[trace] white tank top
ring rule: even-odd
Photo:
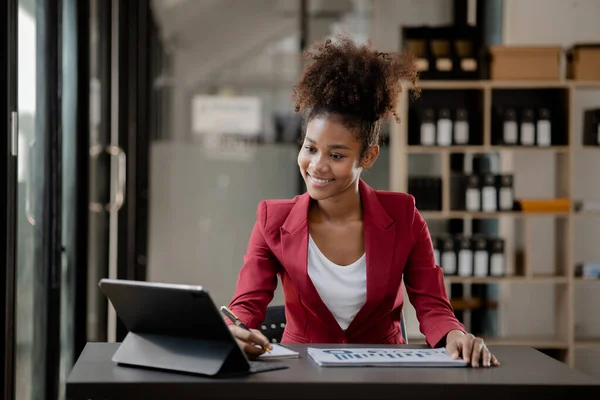
[[[362,255],[356,262],[346,266],[341,266],[332,262],[324,256],[309,234],[308,259],[308,274],[321,298],[333,315],[342,329],[346,330],[366,300],[366,254]]]

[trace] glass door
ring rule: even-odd
[[[43,62],[43,47],[39,41],[42,34],[39,28],[44,9],[35,1],[18,0],[18,33],[17,37],[18,57],[18,141],[19,145],[17,199],[17,255],[15,324],[16,322],[15,365],[15,399],[43,399],[45,394],[46,352],[46,335],[40,333],[46,332],[47,322],[47,291],[45,266],[43,262],[43,231],[48,227],[42,216],[43,193],[45,182],[43,171],[46,155],[43,150],[46,138],[41,119],[43,114],[37,110],[42,103],[45,79],[43,68],[38,68],[38,64]]]
[[[111,71],[111,59],[114,55],[111,39],[112,1],[90,0],[89,5],[88,27],[89,53],[89,108],[90,112],[88,126],[88,161],[89,203],[87,241],[88,250],[87,269],[86,320],[86,340],[91,341],[108,341],[108,302],[97,286],[100,279],[109,277],[109,265],[115,250],[110,251],[109,232],[114,229],[114,213],[111,201],[111,167],[112,157],[108,150],[111,143],[111,133],[117,130],[111,116],[118,103],[112,101],[111,90],[119,76]]]
[[[65,384],[69,373],[85,342],[85,308],[87,244],[86,237],[88,210],[87,184],[88,180],[87,168],[89,141],[84,133],[89,127],[88,111],[89,79],[86,70],[88,58],[87,47],[88,11],[86,2],[77,0],[62,0],[62,7],[59,11],[62,19],[60,37],[62,54],[59,60],[62,78],[61,87],[61,156],[61,170],[57,171],[61,176],[61,202],[62,254],[60,266],[60,354],[59,387],[58,391],[60,400],[65,397]]]
[[[17,28],[17,15],[16,0],[7,0],[0,5],[0,24],[3,28],[0,32],[0,188],[4,189],[0,193],[0,293],[0,357],[1,361],[0,366],[0,396],[6,399],[14,399],[14,338],[15,278],[16,268],[15,257],[16,247],[15,238],[16,190],[18,142],[16,125],[17,119],[17,96],[15,83],[17,74],[17,50],[16,46]]]
[[[87,247],[85,242],[88,210],[87,171],[81,164],[89,159],[89,142],[85,135],[77,134],[88,129],[89,79],[86,70],[89,44],[80,33],[87,32],[88,7],[77,0],[7,0],[0,7],[0,37],[0,181],[0,224],[0,280],[0,357],[3,361],[0,367],[2,396],[7,399],[64,399],[64,382],[85,341],[85,286]]]
[[[61,348],[61,309],[63,246],[61,237],[62,199],[62,104],[61,99],[62,47],[61,43],[62,11],[64,3],[47,0],[17,0],[17,27],[16,45],[18,50],[17,65],[17,84],[18,146],[17,169],[16,234],[17,241],[15,298],[14,389],[16,399],[55,399],[59,396]]]

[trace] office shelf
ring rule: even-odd
[[[480,153],[501,151],[524,152],[547,153],[567,153],[569,149],[568,146],[550,146],[546,147],[524,146],[510,146],[488,145],[483,145],[461,146],[457,145],[449,146],[431,146],[409,145],[407,147],[407,152],[413,154],[417,154],[421,153],[425,154],[446,153],[454,154],[455,153]]]
[[[525,346],[540,349],[550,349],[567,350],[569,349],[569,345],[568,341],[550,337],[487,337],[483,336],[482,338],[487,345],[492,346],[500,346],[504,345],[517,346]],[[426,344],[425,339],[420,337],[414,338],[409,337],[407,340],[409,344]],[[600,346],[600,341],[598,343]]]
[[[481,298],[470,298],[466,299],[460,298],[450,299],[451,304],[454,310],[457,311],[471,310],[484,308],[487,309],[495,309],[498,307],[498,303],[494,301],[490,300],[485,301],[485,304]]]
[[[432,153],[452,153],[475,152],[483,152],[488,151],[489,147],[475,145],[471,146],[428,146],[409,145],[407,148],[407,152],[416,154],[421,153],[427,154]]]
[[[485,342],[490,345],[502,345],[525,346],[541,349],[562,349],[567,350],[569,347],[568,341],[550,337],[517,337],[495,338],[489,338],[483,337]]]
[[[579,339],[575,339],[575,347],[578,348],[595,348],[600,349],[600,338],[583,338]]]
[[[419,82],[417,86],[422,89],[449,90],[481,89],[488,83],[488,81],[476,80],[468,80],[462,81],[456,80],[424,80]],[[407,87],[412,89],[412,85],[408,84],[407,83]]]
[[[583,146],[574,139],[575,120],[581,116],[574,114],[574,92],[587,89],[600,90],[600,82],[585,82],[565,80],[549,81],[493,81],[489,80],[471,81],[420,81],[417,86],[422,90],[420,103],[412,103],[411,94],[412,85],[407,83],[398,107],[401,124],[392,123],[389,137],[390,161],[390,190],[407,192],[409,161],[413,157],[421,162],[424,157],[435,157],[436,165],[442,165],[440,172],[442,187],[441,211],[420,210],[428,224],[437,224],[441,221],[453,219],[496,219],[504,237],[513,236],[510,229],[519,229],[522,249],[513,244],[507,256],[511,258],[510,276],[500,277],[473,277],[445,276],[444,281],[449,284],[499,284],[499,304],[509,300],[501,295],[510,296],[510,284],[531,285],[555,285],[555,301],[548,303],[555,315],[554,331],[559,337],[509,338],[487,338],[487,343],[497,345],[507,344],[528,346],[560,352],[564,362],[574,368],[575,362],[575,347],[600,346],[600,338],[588,340],[575,340],[575,297],[576,285],[600,283],[600,280],[586,280],[574,277],[574,221],[581,218],[600,217],[600,212],[578,212],[574,210],[573,183],[575,172],[575,150],[600,151],[600,146]],[[450,188],[452,176],[448,168],[453,154],[461,153],[468,154],[497,152],[502,160],[507,160],[503,170],[507,170],[514,157],[519,155],[546,160],[553,156],[555,163],[554,176],[555,198],[568,198],[572,209],[558,212],[473,212],[452,210]],[[552,127],[554,132],[565,132],[561,137],[556,136],[556,145],[547,147],[494,145],[492,140],[493,116],[493,106],[508,102],[512,92],[543,89],[544,96],[555,96],[557,107],[553,114],[559,118],[559,124]],[[418,129],[412,123],[415,113],[412,107],[440,107],[447,99],[449,105],[467,107],[470,115],[475,116],[470,126],[470,131],[479,136],[472,138],[474,145],[428,146],[408,144],[417,142],[412,139]],[[548,221],[544,217],[549,217],[555,228],[555,244],[551,249],[553,257],[551,276],[538,275],[532,264],[538,262],[531,256],[534,248],[539,248],[533,229],[535,223]],[[539,95],[524,93],[533,97]]]
[[[568,212],[513,212],[509,211],[505,212],[480,212],[458,211],[424,211],[420,212],[424,219],[461,219],[466,218],[491,219],[505,217],[524,218],[545,216],[568,217],[570,213]]]
[[[448,283],[477,284],[490,284],[513,283],[525,283],[556,284],[568,284],[568,278],[559,276],[532,276],[528,277],[524,276],[486,277],[473,277],[451,276],[445,276],[444,280]]]
[[[523,80],[511,81],[489,80],[470,80],[464,81],[446,80],[424,80],[419,82],[417,86],[422,89],[447,90],[485,89],[541,89],[552,88],[575,89],[600,89],[600,81],[584,81],[562,80],[551,81],[543,80]],[[406,88],[412,88],[411,84],[407,83]]]
[[[589,284],[600,284],[600,278],[589,278],[575,277],[574,280],[576,283]]]
[[[573,212],[575,217],[586,217],[584,218],[593,217],[600,217],[600,211],[575,211]]]

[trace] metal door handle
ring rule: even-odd
[[[25,208],[25,215],[27,220],[32,226],[36,226],[36,221],[34,216],[32,202],[32,191],[33,181],[35,176],[34,171],[35,164],[34,163],[35,157],[34,153],[35,143],[35,138],[29,142],[28,149],[26,156],[27,158],[27,170],[26,179]]]
[[[109,212],[118,211],[123,206],[125,199],[126,175],[126,155],[120,147],[115,145],[110,145],[106,147],[99,145],[90,148],[90,157],[95,158],[99,156],[100,154],[105,153],[117,158],[117,178],[115,183],[116,185],[114,193],[114,199],[106,204],[95,202],[90,202],[89,209],[94,212],[108,211]]]

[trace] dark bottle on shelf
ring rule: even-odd
[[[502,276],[506,275],[506,267],[504,249],[504,240],[500,238],[491,238],[489,241],[490,265],[490,276]]]
[[[509,174],[505,174],[496,176],[496,185],[498,197],[498,211],[512,211],[514,207],[514,195],[513,180],[513,176]]]
[[[497,198],[497,191],[495,181],[495,175],[492,173],[486,173],[482,176],[481,183],[481,207],[482,211],[487,212],[494,212],[498,211]]]
[[[432,236],[432,241],[434,252],[434,256],[436,265],[441,267],[440,249],[442,248],[443,242],[439,237],[436,237]]]
[[[550,110],[547,108],[540,108],[539,111],[537,123],[537,146],[552,146],[552,135],[550,115]]]
[[[441,108],[439,112],[437,123],[437,146],[450,146],[452,143],[452,129],[453,125],[451,117],[451,111],[447,108]]]
[[[442,240],[441,244],[440,253],[441,264],[440,266],[443,270],[445,275],[452,276],[457,274],[457,254],[455,250],[455,245],[453,236],[446,236],[441,239]]]
[[[600,146],[600,109],[589,109],[584,111],[583,136],[583,146]]]
[[[474,268],[474,276],[479,277],[484,277],[490,275],[489,270],[489,260],[488,239],[483,236],[477,235],[472,238],[473,244],[472,243],[473,250]]]
[[[463,108],[458,108],[456,114],[454,125],[454,145],[466,145],[470,144],[469,135],[469,129],[468,114],[467,110]]]
[[[522,113],[520,127],[520,144],[523,146],[531,146],[535,145],[536,139],[535,141],[536,131],[535,133],[534,113],[533,109],[529,108],[525,108]]]
[[[456,238],[457,253],[458,269],[458,276],[468,277],[473,276],[473,251],[471,245],[471,241],[469,237],[461,236]]]
[[[475,174],[465,175],[466,182],[465,199],[465,210],[472,212],[476,212],[481,210],[481,193],[479,185],[480,177]]]
[[[424,146],[434,146],[436,143],[436,131],[435,114],[433,109],[428,108],[424,110],[421,115],[420,134],[420,144]]]
[[[502,139],[501,143],[505,145],[517,145],[519,140],[519,133],[517,119],[517,114],[515,108],[506,108],[504,115],[502,131]]]

